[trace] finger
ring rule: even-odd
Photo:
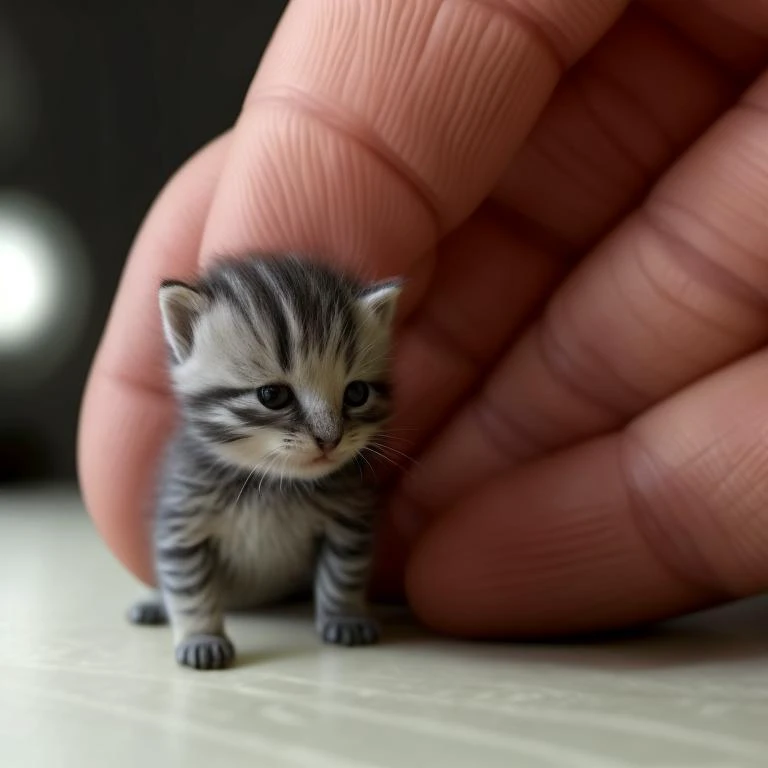
[[[461,2],[394,0],[384,3],[294,1],[287,11],[256,76],[235,132],[233,150],[213,205],[203,244],[203,259],[224,251],[292,249],[322,254],[371,274],[409,271],[413,261],[469,215],[485,197],[539,115],[564,68],[585,52],[616,19],[626,4],[620,0],[549,0],[533,4],[520,0]]]
[[[608,630],[644,624],[763,591],[768,585],[768,457],[763,446],[768,424],[768,355],[762,352],[696,384],[643,415],[623,433],[606,436],[506,472],[491,485],[462,500],[424,535],[412,559],[408,576],[409,599],[420,617],[438,630],[470,636],[540,636]]]
[[[507,208],[537,224],[564,242],[572,252],[584,253],[640,201],[652,182],[735,100],[745,85],[714,64],[710,58],[641,6],[633,5],[592,51],[566,76],[535,128],[494,191],[494,198]]]
[[[81,412],[78,439],[78,472],[85,503],[101,535],[123,564],[148,583],[153,578],[148,531],[153,466],[172,419],[173,412],[165,371],[165,355],[157,308],[157,287],[168,274],[191,274],[195,268],[205,218],[228,146],[226,134],[208,145],[174,176],[153,205],[132,248],[96,358],[89,376]]]
[[[768,129],[768,77],[764,77],[747,93],[741,103],[715,126],[658,185],[640,211],[624,222],[568,280],[551,301],[542,318],[512,349],[481,391],[438,440],[418,471],[408,478],[403,492],[431,508],[439,508],[467,487],[532,454],[619,426],[644,408],[699,377],[756,348],[766,338],[765,311],[768,281],[764,255],[768,250],[768,151],[764,138]]]

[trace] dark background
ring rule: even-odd
[[[87,274],[74,285],[58,284],[72,315],[61,314],[60,328],[78,328],[55,364],[51,363],[55,340],[47,347],[0,352],[0,484],[75,480],[75,429],[84,382],[132,239],[153,198],[170,175],[190,154],[233,123],[248,85],[287,0],[275,0],[166,3],[135,0],[131,3],[3,0],[0,6],[0,215],[7,199],[30,195],[68,225],[79,242],[77,251]],[[0,217],[0,260],[11,227]],[[85,313],[79,327],[75,319],[78,307]]]

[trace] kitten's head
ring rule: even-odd
[[[390,413],[389,370],[390,332],[401,285],[396,281],[363,286],[340,274],[311,262],[287,257],[220,261],[194,285],[165,281],[158,294],[165,337],[170,348],[173,385],[188,431],[220,460],[262,473],[310,480],[331,473],[355,457],[380,432]]]

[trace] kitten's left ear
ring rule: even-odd
[[[391,326],[396,313],[399,298],[402,292],[403,286],[402,280],[396,279],[390,279],[367,286],[361,293],[359,297],[359,302],[365,311],[373,315],[378,321],[386,326]]]
[[[177,363],[183,363],[191,353],[193,345],[195,324],[205,305],[205,299],[197,290],[182,282],[169,280],[162,283],[159,292],[159,301],[164,335]]]

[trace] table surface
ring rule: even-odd
[[[143,591],[102,546],[74,492],[65,490],[0,493],[0,766],[6,768],[199,767],[423,768],[434,763],[442,768],[620,768],[628,765],[661,768],[747,768],[768,766],[768,604],[754,600],[680,621],[647,635],[613,642],[560,645],[469,644],[430,636],[398,613],[386,619],[387,640],[377,647],[350,649],[326,647],[316,642],[308,612],[301,607],[232,618],[228,627],[240,653],[240,665],[225,672],[195,673],[174,665],[167,628],[133,628],[124,621],[125,609]]]

